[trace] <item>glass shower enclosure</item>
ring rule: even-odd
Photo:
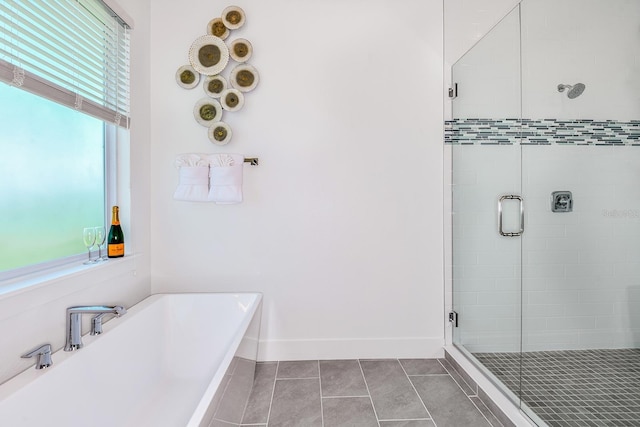
[[[451,149],[452,304],[459,324],[453,330],[453,343],[491,379],[537,424],[554,426],[595,425],[640,425],[640,178],[640,2],[636,0],[523,0],[452,67],[451,118],[445,125],[445,142]]]

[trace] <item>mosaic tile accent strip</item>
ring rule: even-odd
[[[519,353],[474,353],[475,357],[513,392],[518,396],[520,387],[519,376],[522,368],[522,401],[551,427],[590,426],[640,426],[640,349],[614,349],[612,350],[586,350],[527,352],[522,354],[522,360]]]
[[[624,122],[611,120],[599,121],[595,120],[525,119],[508,118],[504,119],[485,119],[470,118],[445,121],[445,144],[458,145],[548,145],[556,144],[571,145],[600,145],[604,146],[621,145],[640,146],[640,120],[635,120]]]

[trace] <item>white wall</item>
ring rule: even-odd
[[[131,174],[125,173],[120,183],[121,189],[119,202],[131,213],[131,218],[122,217],[131,256],[124,259],[90,267],[79,267],[70,273],[38,279],[22,278],[19,283],[31,282],[33,286],[24,290],[0,294],[0,384],[34,363],[32,359],[21,359],[20,355],[44,343],[51,343],[55,350],[63,348],[65,340],[65,311],[68,306],[90,304],[122,304],[129,307],[150,294],[149,224],[149,209],[150,166],[149,159],[149,86],[147,77],[149,73],[149,37],[148,0],[126,1],[126,10],[135,21],[136,26],[132,33],[132,114],[131,143],[119,143],[119,151],[122,161],[132,163]]]
[[[152,179],[151,206],[153,292],[176,291],[261,291],[265,295],[260,354],[261,359],[440,356],[443,343],[442,234],[442,3],[436,0],[376,1],[270,1],[244,0],[237,3],[247,14],[247,26],[229,36],[249,38],[255,50],[251,63],[259,70],[261,81],[256,90],[248,94],[243,110],[223,117],[234,129],[233,141],[225,147],[213,146],[192,116],[193,103],[203,95],[202,89],[182,90],[172,79],[177,68],[186,63],[190,43],[204,33],[205,24],[228,4],[198,0],[185,7],[176,0],[160,0],[152,3],[151,59]],[[189,152],[233,152],[260,157],[260,167],[245,166],[244,203],[228,206],[172,201],[178,174],[172,163],[177,154]]]

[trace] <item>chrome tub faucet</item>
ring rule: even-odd
[[[72,351],[83,347],[82,339],[81,326],[82,314],[93,314],[97,315],[92,320],[92,335],[98,334],[102,332],[102,317],[106,314],[112,314],[118,317],[126,314],[127,310],[122,306],[76,306],[67,308],[66,315],[66,343],[63,351]]]
[[[38,347],[27,353],[22,355],[21,358],[30,358],[35,357],[36,359],[35,369],[40,370],[48,367],[53,364],[51,356],[52,352],[51,345],[47,343]]]
[[[95,316],[91,319],[91,326],[90,335],[94,336],[95,335],[100,335],[103,331],[102,327],[103,323],[103,319],[107,316],[111,314],[108,313],[102,313]]]

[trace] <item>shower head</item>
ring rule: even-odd
[[[557,88],[559,92],[564,92],[566,88],[567,89],[568,89],[567,95],[569,99],[574,99],[581,95],[584,91],[586,87],[583,83],[576,83],[575,85],[571,85],[559,84]]]

